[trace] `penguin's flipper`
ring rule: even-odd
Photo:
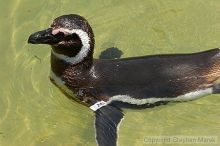
[[[107,105],[100,108],[95,111],[95,123],[96,135],[96,139],[98,146],[116,146],[117,144],[117,132],[119,124],[121,121],[124,115],[121,110],[111,105]]]

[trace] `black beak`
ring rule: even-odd
[[[61,41],[60,40],[60,39],[56,37],[52,34],[52,28],[47,28],[49,29],[44,30],[34,33],[29,36],[28,43],[35,44],[51,44],[49,45],[55,44]]]

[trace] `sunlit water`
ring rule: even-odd
[[[74,1],[70,0],[58,1],[50,0],[46,1],[40,0],[36,1],[24,0],[10,0],[8,1],[0,1],[0,81],[0,146],[94,146],[95,144],[93,123],[94,119],[93,113],[87,108],[66,98],[55,86],[51,84],[48,77],[49,71],[50,50],[49,46],[39,45],[27,45],[27,38],[31,33],[48,27],[49,23],[56,17],[63,14],[76,13],[85,16],[91,24],[96,37],[96,43],[95,56],[97,59],[101,52],[110,47],[116,47],[123,51],[123,57],[139,56],[141,55],[165,53],[187,53],[200,51],[220,46],[220,0],[150,0],[142,1],[124,0]],[[144,137],[149,136],[170,136],[174,135],[193,136],[217,136],[219,146],[220,138],[220,95],[211,95],[195,101],[180,103],[171,103],[167,105],[145,110],[125,110],[125,118],[121,125],[119,133],[119,146],[135,146],[154,145],[144,143]],[[187,144],[187,146],[203,146],[204,144]],[[177,144],[160,144],[161,146],[166,145],[173,146]],[[179,143],[180,146],[186,145]],[[204,145],[210,146],[210,143]]]

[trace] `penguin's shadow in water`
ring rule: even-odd
[[[99,59],[117,59],[121,58],[121,57],[123,54],[123,52],[119,49],[115,47],[110,47],[112,48],[108,48],[101,52],[100,56],[99,54]]]

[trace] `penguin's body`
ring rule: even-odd
[[[52,55],[52,71],[56,76],[56,78],[60,78],[68,88],[76,92],[80,91],[81,93],[85,93],[85,101],[88,102],[88,97],[89,97],[98,101],[104,101],[109,103],[115,100],[127,102],[131,104],[146,104],[156,102],[161,100],[144,101],[143,99],[150,98],[166,99],[165,101],[171,101],[183,95],[194,92],[200,95],[211,93],[211,89],[214,84],[214,81],[218,79],[220,59],[220,49],[215,49],[207,51],[191,54],[159,55],[130,58],[110,60],[93,60],[93,64],[85,63],[75,66],[62,65],[69,63],[64,62]],[[67,68],[59,70],[61,68],[58,64]],[[56,82],[54,75],[50,78]],[[186,100],[194,99],[193,96]],[[77,76],[73,73],[78,72]],[[133,99],[129,101],[128,97]],[[86,68],[82,66],[90,66]],[[179,99],[180,101],[185,99]],[[121,95],[122,99],[119,98]]]
[[[123,116],[121,109],[123,103],[137,107],[143,107],[146,105],[153,105],[161,102],[178,101],[185,101],[194,99],[206,95],[220,92],[219,85],[214,84],[220,75],[220,49],[213,49],[208,51],[191,54],[156,55],[130,58],[109,60],[103,60],[93,59],[94,37],[91,27],[83,17],[71,14],[72,15],[64,15],[56,18],[49,29],[32,34],[29,39],[29,43],[37,44],[39,43],[52,45],[51,62],[51,73],[50,77],[53,82],[66,93],[70,95],[76,93],[75,99],[89,106],[96,114],[96,139],[99,146],[115,146],[117,138],[117,127]]]

